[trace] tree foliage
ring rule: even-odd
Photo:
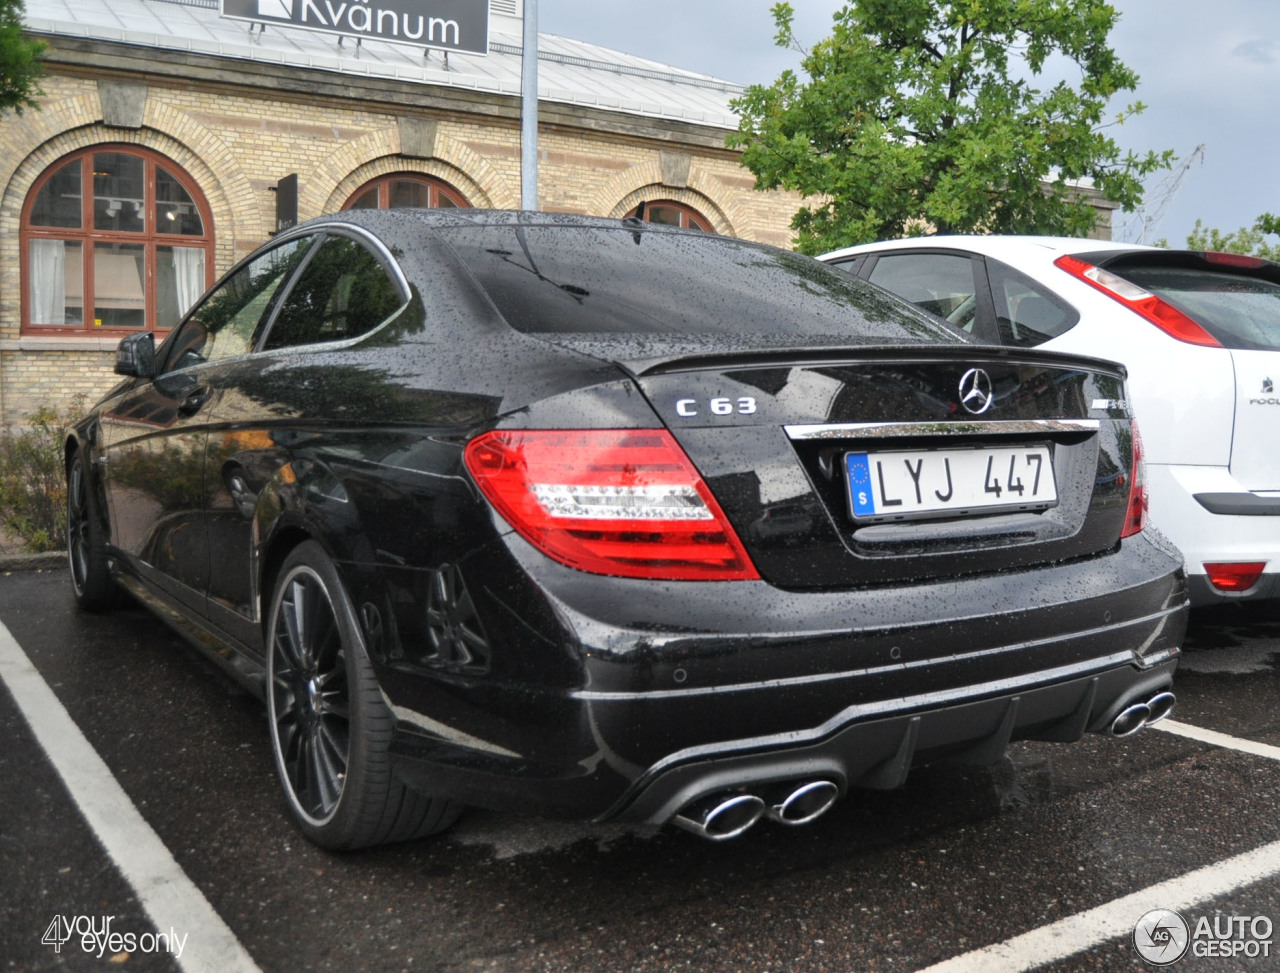
[[[1096,213],[1071,183],[1087,178],[1106,197],[1131,210],[1141,199],[1143,176],[1172,164],[1173,152],[1138,154],[1123,151],[1103,130],[1106,105],[1114,93],[1136,89],[1138,76],[1121,62],[1106,42],[1119,14],[1104,0],[851,0],[835,15],[833,33],[806,53],[802,63],[807,82],[788,70],[770,85],[751,85],[735,103],[741,123],[727,144],[744,149],[743,164],[755,174],[757,189],[788,188],[817,199],[800,210],[792,223],[801,250],[812,253],[931,227],[940,232],[1020,232],[1084,234],[1092,228]],[[792,6],[784,2],[773,7],[779,45],[795,47]],[[1047,71],[1065,68],[1081,73],[1078,87],[1061,80],[1043,90],[1035,84]],[[1135,102],[1115,119],[1116,124],[1144,109]]]
[[[22,16],[24,9],[22,0],[0,0],[0,115],[10,110],[20,114],[27,108],[36,108],[35,97],[40,94],[38,81],[42,73],[40,58],[46,47],[43,43],[23,36]]]
[[[1186,239],[1187,249],[1227,252],[1256,256],[1275,261],[1280,261],[1280,241],[1268,242],[1267,236],[1280,236],[1280,218],[1265,212],[1249,227],[1242,227],[1235,231],[1225,234],[1216,228],[1205,227],[1200,219],[1196,220],[1195,226]]]

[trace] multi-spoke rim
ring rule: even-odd
[[[300,564],[285,578],[281,597],[273,617],[269,669],[270,685],[269,706],[276,761],[296,809],[313,824],[322,824],[334,814],[346,782],[350,748],[350,705],[345,650],[331,597],[320,576],[310,568]]]
[[[69,473],[67,499],[68,508],[67,527],[68,553],[73,583],[77,592],[83,591],[87,582],[90,551],[90,513],[88,507],[88,498],[82,461],[77,457],[72,463]]]
[[[489,661],[489,644],[481,627],[478,613],[457,565],[447,564],[434,572],[429,585],[426,612],[429,641],[434,651],[432,661],[462,667],[483,667]]]

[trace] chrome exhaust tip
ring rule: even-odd
[[[765,813],[766,807],[764,800],[757,795],[730,792],[712,795],[694,802],[682,809],[672,820],[678,827],[711,841],[724,841],[740,836],[756,824]]]
[[[820,817],[832,807],[839,795],[839,788],[835,783],[825,780],[815,780],[790,789],[775,803],[770,804],[767,813],[771,820],[785,825],[796,826],[808,824]]]
[[[1150,712],[1146,722],[1148,726],[1157,723],[1166,718],[1171,714],[1176,701],[1175,696],[1172,692],[1165,691],[1153,696],[1146,704]]]
[[[1128,707],[1118,714],[1111,725],[1110,732],[1117,737],[1126,737],[1135,734],[1147,724],[1152,712],[1146,703],[1136,703]]]

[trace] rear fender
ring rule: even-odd
[[[340,479],[328,465],[309,459],[295,459],[282,466],[260,489],[254,509],[250,557],[253,600],[259,620],[264,619],[271,593],[270,567],[278,564],[292,547],[306,539],[317,540],[335,562],[372,561],[358,513]]]

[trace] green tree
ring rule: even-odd
[[[1129,211],[1141,200],[1143,176],[1173,163],[1172,151],[1139,156],[1122,150],[1103,130],[1106,105],[1116,92],[1135,90],[1138,79],[1106,43],[1119,14],[1103,0],[852,0],[834,16],[834,33],[804,54],[804,81],[788,70],[769,86],[752,85],[734,103],[741,123],[727,144],[744,149],[743,164],[755,174],[757,189],[788,188],[819,200],[801,208],[793,221],[799,249],[810,253],[930,228],[943,232],[1025,232],[1082,235],[1092,229],[1096,213],[1071,183],[1088,178],[1101,193]],[[793,8],[785,2],[773,6],[779,46],[798,47],[792,34]],[[1042,90],[1034,84],[1049,64],[1055,71],[1074,64],[1081,74],[1078,87],[1061,80]],[[1115,119],[1116,124],[1145,107],[1135,102]]]
[[[1186,239],[1187,249],[1227,252],[1256,256],[1275,261],[1280,261],[1280,242],[1267,242],[1267,236],[1280,236],[1280,218],[1265,212],[1249,227],[1243,227],[1233,232],[1224,234],[1216,228],[1205,227],[1200,219],[1196,220],[1195,226]]]
[[[46,48],[44,43],[23,36],[22,16],[24,9],[22,0],[0,0],[0,114],[10,110],[20,114],[27,108],[38,107],[34,99],[40,94],[38,80],[43,72],[40,58]]]

